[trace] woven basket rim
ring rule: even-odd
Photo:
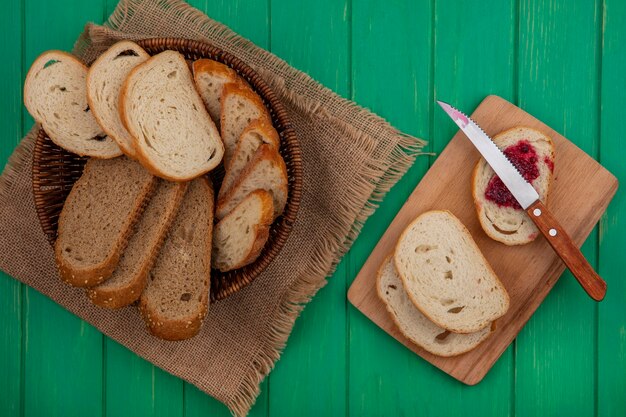
[[[272,225],[269,241],[255,262],[238,270],[224,273],[211,269],[211,302],[222,300],[235,293],[248,285],[269,266],[283,248],[291,232],[297,216],[302,194],[302,163],[299,143],[288,114],[274,92],[258,73],[242,61],[229,53],[206,42],[181,38],[152,38],[135,41],[151,55],[167,50],[174,50],[180,52],[188,59],[209,58],[228,65],[244,78],[261,97],[272,115],[272,121],[281,139],[280,152],[288,168],[288,199],[283,213]],[[58,215],[50,212],[60,212],[62,204],[73,184],[82,170],[82,166],[87,159],[71,153],[60,148],[51,141],[41,126],[36,139],[32,164],[32,178],[35,206],[41,227],[51,244],[55,243]],[[66,164],[71,165],[66,172],[61,173],[62,181],[58,183],[48,177],[52,168],[63,171]],[[44,161],[53,161],[53,165],[43,165]],[[54,198],[54,204],[50,207],[50,198]]]

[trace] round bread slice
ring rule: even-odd
[[[209,307],[209,301],[214,200],[213,188],[207,177],[200,177],[190,183],[174,222],[154,266],[150,272],[147,284],[141,296],[139,305],[140,310],[150,332],[157,337],[168,340],[181,340],[191,338],[199,332]]]
[[[221,136],[224,143],[225,151],[224,158],[225,166],[228,166],[238,141],[245,128],[254,120],[261,119],[271,124],[271,117],[261,98],[253,91],[248,87],[240,83],[229,83],[224,86],[221,99],[222,108],[221,106],[220,126]]]
[[[138,300],[145,286],[150,271],[179,208],[187,188],[188,183],[177,183],[161,180],[154,195],[150,200],[144,212],[135,227],[133,232],[116,268],[110,277],[103,283],[87,290],[88,298],[96,305],[108,308],[119,308],[129,305]]]
[[[42,127],[55,144],[69,151],[82,156],[88,156],[105,159],[113,158],[122,155],[121,150],[113,139],[105,135],[93,115],[87,100],[86,87],[87,67],[73,55],[60,51],[52,50],[41,54],[33,63],[27,74],[24,87],[24,103],[30,114]]]
[[[269,236],[269,231],[273,218],[273,201],[271,195],[266,190],[255,190],[244,199],[225,217],[215,226],[214,233],[212,257],[213,267],[223,272],[240,268],[255,261],[261,252]]]
[[[532,242],[539,234],[537,227],[520,206],[487,162],[482,157],[476,164],[472,179],[472,192],[477,213],[481,226],[487,235],[495,240],[508,245],[522,245]],[[493,139],[495,143],[511,161],[526,180],[530,182],[538,193],[541,201],[546,205],[553,176],[554,160],[555,152],[551,138],[536,130],[525,127],[517,127],[505,131],[497,135]]]
[[[509,307],[509,297],[503,285],[495,274],[465,227],[452,213],[445,211],[429,211],[419,216],[404,230],[397,243],[394,255],[395,266],[409,297],[413,303],[424,315],[438,326],[455,333],[472,333],[481,330],[506,313]]]
[[[494,326],[488,326],[477,332],[465,334],[456,334],[437,326],[419,311],[413,304],[404,289],[402,282],[395,269],[392,256],[388,256],[383,262],[378,272],[377,279],[377,292],[401,333],[409,340],[432,354],[445,357],[455,356],[472,350],[491,335]]]
[[[208,59],[200,59],[193,62],[193,74],[196,85],[202,99],[212,119],[219,129],[220,123],[221,106],[220,102],[224,86],[229,83],[240,83],[245,86],[248,86],[244,79],[239,76],[235,70],[222,63]]]
[[[247,166],[260,146],[264,144],[268,144],[278,150],[280,145],[280,138],[275,128],[264,119],[260,119],[251,122],[243,131],[238,141],[233,155],[226,168],[226,172],[220,188],[220,193],[226,193],[232,186],[243,171]]]
[[[91,66],[87,75],[87,97],[91,111],[104,132],[116,141],[122,151],[128,156],[134,158],[135,154],[132,138],[122,123],[119,113],[119,96],[122,85],[128,75],[133,68],[149,59],[150,55],[132,41],[120,41],[112,46],[97,59]]]
[[[123,85],[120,94],[120,113],[123,123],[133,138],[137,159],[153,174],[171,181],[188,181],[214,169],[222,160],[224,148],[218,132],[205,107],[196,89],[191,72],[183,56],[176,51],[164,51],[135,67],[130,73]]]

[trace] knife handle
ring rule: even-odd
[[[597,301],[601,301],[606,294],[607,284],[593,269],[581,252],[551,213],[540,200],[538,200],[526,209],[527,213],[537,226],[552,247],[565,263],[571,272],[591,298]]]

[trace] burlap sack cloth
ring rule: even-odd
[[[206,40],[238,57],[258,71],[274,90],[289,112],[302,148],[304,168],[303,196],[296,224],[283,250],[266,271],[249,286],[232,297],[211,306],[204,327],[198,336],[184,342],[164,342],[149,335],[134,306],[113,312],[93,306],[87,299],[83,290],[71,288],[61,282],[56,271],[51,248],[42,231],[35,213],[30,177],[34,134],[28,134],[13,154],[0,180],[0,269],[46,295],[142,357],[169,372],[191,383],[222,402],[236,415],[246,415],[259,393],[259,385],[278,359],[300,311],[326,280],[358,234],[364,221],[376,209],[376,204],[411,165],[423,145],[422,141],[400,133],[374,114],[338,96],[268,52],[261,49],[180,0],[122,0],[104,26],[88,25],[76,44],[75,53],[89,63],[104,49],[118,39],[171,36]]]

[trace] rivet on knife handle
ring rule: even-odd
[[[560,256],[576,279],[587,293],[596,301],[601,301],[606,294],[607,284],[594,270],[571,239],[541,201],[538,200],[526,209],[526,211],[553,248]]]

